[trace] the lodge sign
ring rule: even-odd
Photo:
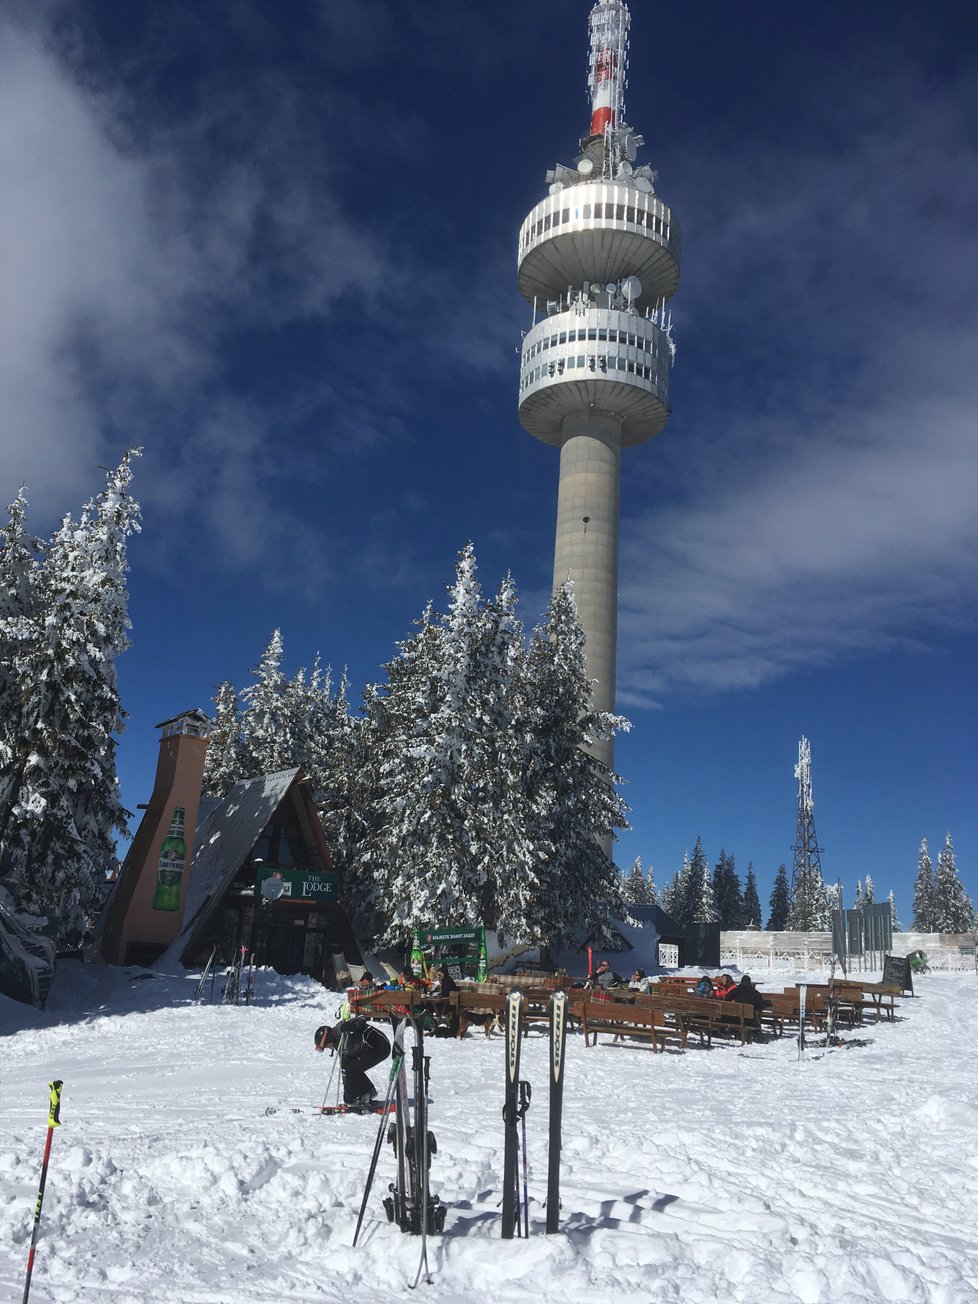
[[[262,883],[271,878],[276,878],[282,882],[282,891],[278,899],[292,903],[318,903],[336,901],[338,896],[338,873],[310,871],[294,869],[280,869],[273,866],[262,866],[257,870],[255,888],[256,896],[262,896]]]

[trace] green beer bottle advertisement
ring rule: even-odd
[[[184,838],[185,809],[174,808],[168,834],[161,845],[158,863],[156,888],[152,904],[153,909],[171,911],[179,910],[181,885],[186,856],[186,844]]]

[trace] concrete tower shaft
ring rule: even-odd
[[[654,193],[655,172],[634,162],[644,140],[625,123],[623,98],[628,59],[629,10],[623,0],[598,0],[591,11],[588,85],[592,117],[572,167],[559,165],[547,174],[550,193],[531,210],[521,228],[518,247],[519,288],[533,308],[533,322],[522,344],[519,390],[519,420],[530,434],[561,449],[554,570],[554,588],[571,578],[584,633],[596,708],[615,709],[619,510],[621,449],[649,440],[663,430],[669,415],[668,382],[675,351],[667,302],[678,287],[681,234],[675,217]],[[613,742],[594,746],[596,756],[613,766]]]

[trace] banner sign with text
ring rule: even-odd
[[[294,869],[279,869],[269,866],[262,866],[257,871],[255,889],[256,896],[261,896],[261,886],[267,879],[276,878],[282,880],[283,890],[279,900],[295,903],[314,903],[335,902],[338,898],[339,875],[334,872],[319,872]]]

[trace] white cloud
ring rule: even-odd
[[[625,457],[625,472],[643,487],[647,502],[623,526],[619,701],[624,706],[659,703],[668,694],[756,686],[793,670],[896,647],[933,648],[945,632],[973,629],[978,613],[978,300],[976,294],[978,181],[966,166],[970,86],[922,87],[909,71],[898,89],[914,112],[892,113],[895,88],[876,88],[865,104],[852,106],[845,147],[763,157],[695,161],[695,175],[715,177],[716,191],[696,197],[697,244],[685,251],[690,274],[675,300],[682,331],[673,400],[684,404],[658,443]]]

